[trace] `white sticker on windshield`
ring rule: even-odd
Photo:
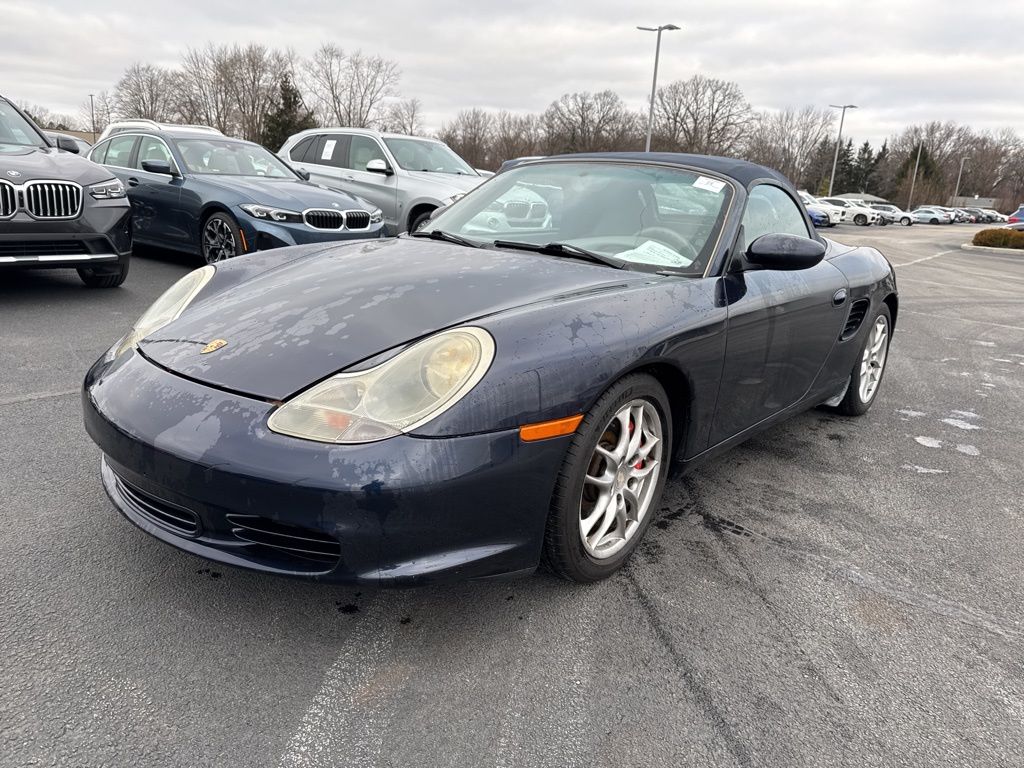
[[[725,182],[702,176],[701,176],[691,185],[694,187],[717,193],[721,191],[725,185]]]
[[[330,140],[326,140],[324,146],[321,156],[321,159],[326,160],[330,160],[337,142],[337,141],[332,139]]]
[[[687,267],[692,264],[693,260],[679,253],[670,247],[655,241],[648,240],[639,246],[631,250],[621,252],[616,256],[627,260],[672,267]]]

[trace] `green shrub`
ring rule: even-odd
[[[980,231],[976,233],[972,241],[972,245],[981,246],[996,247],[1018,249],[1024,250],[1024,231],[1020,231],[1001,228],[993,228]]]

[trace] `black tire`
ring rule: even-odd
[[[665,390],[654,377],[644,374],[631,374],[619,380],[604,393],[586,415],[574,435],[557,478],[545,532],[543,562],[548,569],[568,580],[581,583],[595,582],[608,577],[621,568],[643,538],[658,508],[671,461],[672,431],[671,411]],[[644,517],[633,535],[619,551],[607,558],[599,559],[592,557],[584,548],[580,533],[580,518],[584,479],[598,443],[606,433],[615,414],[632,400],[643,400],[653,405],[659,417],[662,434],[662,456],[659,474]]]
[[[932,218],[929,223],[933,225],[937,225],[940,223],[938,219],[936,218]]]
[[[871,318],[865,338],[850,376],[846,393],[843,399],[836,408],[839,413],[848,416],[861,416],[868,411],[876,398],[883,379],[888,358],[888,350],[891,342],[892,328],[891,317],[888,306],[884,304]],[[866,401],[862,399],[860,390],[861,376],[861,369],[865,351],[872,339],[871,330],[882,316],[886,319],[886,327],[885,354],[876,386]]]
[[[854,218],[854,223],[859,226],[865,226],[868,224],[866,215],[862,214],[857,214]]]
[[[78,274],[83,283],[90,288],[112,288],[120,286],[125,280],[129,271],[129,261],[126,259],[116,267],[116,271],[100,271],[96,268],[90,267],[77,268]]]
[[[910,217],[902,217],[900,220],[901,225],[907,227],[911,226],[913,222]]]
[[[417,215],[413,218],[409,228],[410,233],[416,232],[425,223],[429,220],[432,211],[427,211]]]
[[[234,218],[229,214],[222,212],[215,212],[204,219],[200,228],[199,241],[200,254],[206,264],[212,264],[232,258],[244,252],[242,236],[239,228]],[[211,241],[211,237],[222,236],[223,240]],[[210,230],[217,230],[215,234]]]

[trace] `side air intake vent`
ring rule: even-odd
[[[340,559],[341,551],[339,542],[327,534],[303,527],[281,523],[258,516],[235,514],[227,514],[227,520],[232,526],[231,533],[240,540],[266,547],[288,556],[330,564],[336,563]]]
[[[866,298],[862,298],[853,302],[842,334],[840,340],[844,341],[854,336],[863,322],[870,305],[870,300]]]

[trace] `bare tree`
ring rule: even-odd
[[[378,56],[368,56],[359,51],[346,55],[342,49],[332,44],[324,44],[315,53],[308,66],[308,86],[317,97],[317,106],[322,118],[326,122],[348,127],[372,128],[380,122],[382,99],[394,94],[401,75],[396,63]]]
[[[490,113],[478,108],[460,111],[454,120],[443,125],[438,137],[450,146],[474,168],[487,168],[492,164],[489,156],[491,148],[493,118]]]
[[[423,131],[421,102],[415,98],[410,98],[391,103],[385,113],[383,123],[385,130],[410,135],[417,135]]]
[[[237,119],[239,134],[248,141],[258,141],[262,135],[267,114],[275,107],[280,76],[292,70],[291,57],[286,53],[258,44],[252,43],[244,47],[233,46],[227,56],[231,72],[228,82],[228,89]]]
[[[196,123],[211,126],[226,133],[232,132],[236,124],[236,105],[234,100],[233,67],[230,52],[227,47],[210,44],[205,49],[190,49],[186,51],[179,69],[174,72],[172,77],[176,117],[186,123]]]
[[[733,82],[696,75],[687,80],[674,82],[658,90],[655,102],[655,135],[666,150],[704,154],[730,155],[738,152],[742,146],[752,119],[751,109],[738,85]]]
[[[763,112],[756,116],[745,150],[748,159],[776,169],[791,179],[800,179],[805,176],[819,144],[830,136],[835,114],[827,110],[806,106],[799,110],[789,107],[777,112]]]
[[[548,154],[583,151],[625,150],[637,147],[639,134],[637,116],[628,110],[620,96],[610,90],[597,93],[586,92],[567,94],[551,104],[541,117],[543,137],[543,150]]]
[[[125,118],[142,118],[156,120],[167,120],[173,115],[173,106],[171,76],[167,70],[150,64],[135,63],[127,69],[117,84],[115,91],[116,109]]]
[[[529,114],[518,115],[502,110],[495,115],[492,134],[493,144],[493,164],[498,165],[506,160],[538,154],[539,134],[539,126],[537,116]]]

